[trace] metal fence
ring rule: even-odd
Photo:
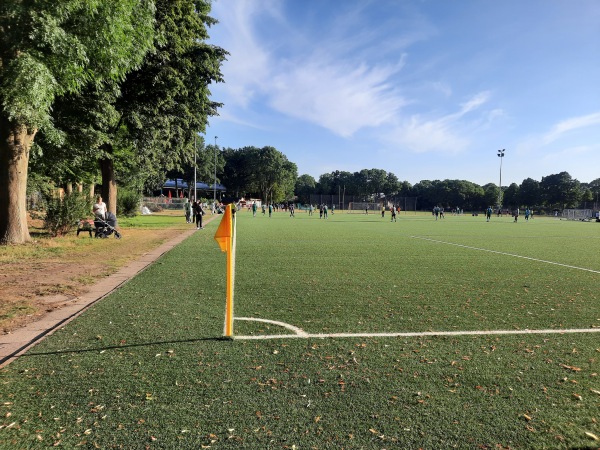
[[[351,204],[362,203],[365,201],[363,197],[347,195],[314,194],[313,194],[310,194],[310,204],[315,205],[320,205],[325,204],[331,209],[334,205],[336,210],[349,210]],[[387,208],[393,205],[400,207],[402,211],[417,211],[417,197],[407,197],[395,196],[380,199],[378,202],[368,202],[371,203],[376,203]]]

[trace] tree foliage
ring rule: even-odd
[[[53,129],[50,113],[56,96],[80,91],[87,85],[99,85],[106,82],[123,80],[127,72],[139,66],[151,42],[153,34],[154,2],[150,0],[63,0],[56,2],[37,0],[4,0],[0,5],[0,244],[21,243],[29,240],[25,203],[30,148],[38,129],[44,128],[49,135]]]

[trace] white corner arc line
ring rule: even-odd
[[[411,238],[418,239],[460,247],[475,250],[493,253],[502,255],[515,257],[548,264],[579,270],[585,271],[593,273],[600,274],[600,271],[555,262],[519,255],[510,253],[487,249],[476,247],[460,244],[439,240],[418,236],[410,236]]]
[[[279,335],[282,337],[309,337],[308,333],[300,328],[287,323],[273,320],[257,318],[245,317],[234,317],[234,320],[239,320],[252,321],[272,324],[275,325],[280,326],[294,332],[294,335]]]

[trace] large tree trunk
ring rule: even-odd
[[[102,178],[102,197],[107,206],[107,211],[116,215],[117,203],[117,186],[115,177],[114,166],[112,158],[103,158],[99,160]],[[102,148],[107,154],[112,154],[112,146],[109,144],[103,144]]]
[[[0,245],[15,244],[21,244],[31,240],[28,230],[26,200],[26,192],[28,171],[29,151],[36,132],[28,130],[25,126],[9,122],[5,117],[0,117]]]

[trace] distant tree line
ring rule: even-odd
[[[321,194],[336,195],[342,192],[346,195],[359,196],[365,201],[377,202],[384,198],[392,198],[397,196],[418,198],[418,208],[424,210],[431,209],[436,206],[478,211],[485,210],[488,206],[497,207],[500,203],[503,208],[530,207],[539,211],[544,210],[585,207],[592,208],[594,203],[598,204],[598,198],[600,194],[600,178],[588,183],[584,183],[572,178],[568,172],[544,176],[540,182],[528,177],[520,185],[515,183],[501,188],[492,182],[482,186],[472,182],[463,180],[423,180],[413,185],[405,181],[400,181],[395,174],[379,169],[364,169],[356,173],[337,171],[321,175],[318,181],[309,175],[300,175],[296,181],[295,190],[299,202],[308,202],[310,194]]]

